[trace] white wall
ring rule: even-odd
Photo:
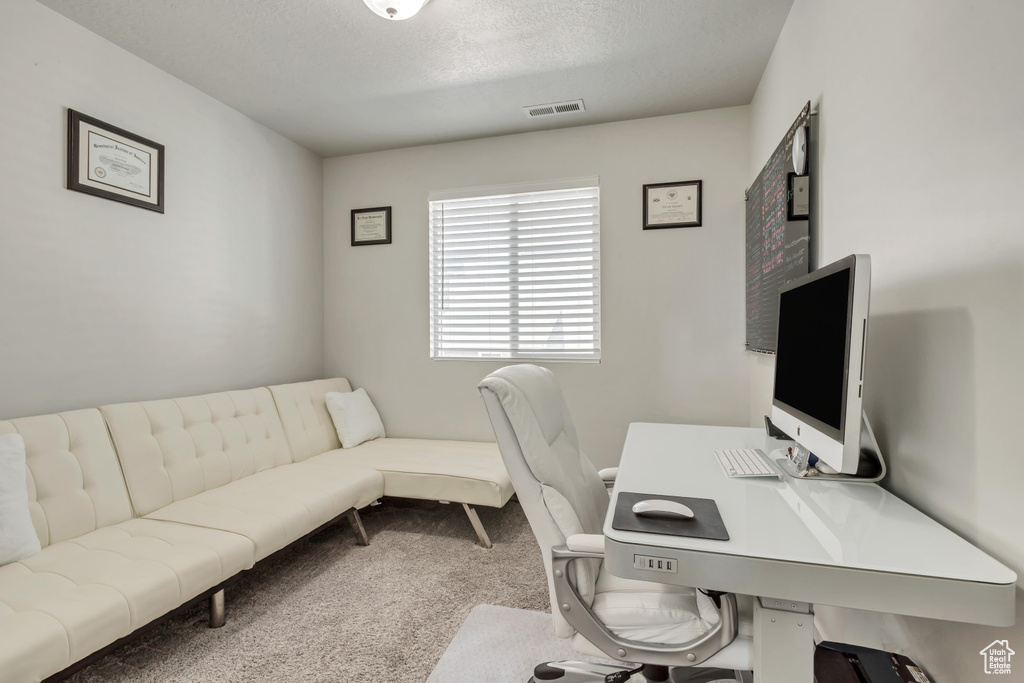
[[[893,471],[887,484],[893,491],[1024,575],[1024,495],[1024,464],[1020,435],[1024,359],[1019,349],[1024,330],[1024,217],[1020,204],[1024,183],[1024,45],[1018,33],[1024,22],[1024,5],[1017,2],[885,2],[830,3],[797,0],[753,100],[749,178],[754,176],[805,101],[811,100],[820,111],[819,173],[814,196],[820,211],[819,264],[856,252],[873,256],[873,283],[865,405]],[[979,651],[996,638],[1008,638],[1019,653],[1024,645],[1024,627],[997,629],[818,608],[821,625],[829,637],[904,650],[920,661],[938,683],[985,680]],[[770,406],[772,361],[751,353],[751,418],[755,423]],[[1018,589],[1018,620],[1024,620],[1022,591]],[[1024,680],[1024,661],[1015,664],[1017,680]]]
[[[597,175],[601,184],[602,360],[600,364],[549,363],[562,385],[579,430],[584,448],[599,467],[617,464],[628,423],[640,420],[735,424],[746,423],[748,378],[743,356],[744,292],[743,277],[744,219],[742,196],[748,163],[748,108],[737,108],[335,158],[325,161],[326,368],[328,375],[342,375],[367,389],[379,408],[389,435],[494,440],[475,385],[503,363],[430,361],[428,343],[428,192],[438,190]],[[704,226],[694,229],[642,231],[642,184],[699,178],[704,180]],[[350,209],[392,205],[393,245],[350,247]]]
[[[0,418],[93,406],[106,402],[177,396],[321,376],[323,363],[322,162],[318,157],[32,0],[4,0],[0,5],[0,323]],[[164,215],[64,189],[67,110],[68,106],[166,145],[166,211]]]

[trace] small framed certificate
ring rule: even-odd
[[[702,226],[702,180],[687,181],[644,185],[643,230],[669,228],[696,227]]]
[[[388,244],[392,243],[391,220],[391,206],[363,209],[355,209],[351,211],[351,246],[358,246],[380,244]]]
[[[804,175],[802,176],[791,172],[788,175],[789,189],[788,187],[789,198],[787,209],[787,220],[805,220],[809,218],[810,189],[809,182],[809,176]]]
[[[67,189],[85,193],[159,212],[164,214],[164,146],[76,111],[68,109],[68,124]]]

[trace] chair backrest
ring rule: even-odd
[[[266,386],[254,389],[225,392],[192,397],[102,406],[101,410],[110,429],[135,511],[141,517],[175,501],[184,499],[267,469],[291,463],[292,459],[273,398]]]
[[[351,386],[346,378],[332,378],[269,387],[275,400],[294,461],[298,462],[328,451],[343,448],[325,402],[325,395],[329,392],[351,392]]]
[[[569,638],[575,631],[562,617],[554,596],[551,572],[551,548],[564,544],[567,537],[580,533],[601,534],[609,500],[606,488],[596,469],[580,448],[577,434],[560,388],[550,370],[532,365],[512,365],[491,373],[479,385],[506,468],[544,556],[557,635]],[[600,561],[574,561],[575,576],[570,576],[585,603],[591,604]]]
[[[23,437],[26,449],[27,481],[30,515],[42,547],[80,536],[102,527],[119,523],[131,519],[132,511],[119,464],[99,409],[88,409],[0,422],[0,435],[18,433]]]

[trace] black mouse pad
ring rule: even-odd
[[[711,499],[669,496],[665,495],[622,492],[618,495],[611,528],[622,531],[631,531],[716,540],[729,540],[730,538],[715,501]],[[689,507],[695,513],[692,519],[674,519],[637,516],[632,510],[633,505],[640,501],[656,499],[679,502]]]

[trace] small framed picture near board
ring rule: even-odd
[[[644,205],[643,210],[643,230],[670,228],[698,227],[702,226],[702,180],[687,181],[644,185],[643,190]]]
[[[378,207],[363,209],[352,209],[351,214],[351,246],[358,246],[380,244],[388,244],[392,243],[391,220],[391,207]]]
[[[68,109],[68,122],[67,189],[73,190],[159,212],[164,214],[164,146],[160,144],[76,111]]]
[[[805,175],[800,175],[792,172],[788,174],[788,186],[789,200],[787,210],[787,220],[791,221],[796,220],[805,220],[809,218],[809,205],[810,199],[809,176]]]

